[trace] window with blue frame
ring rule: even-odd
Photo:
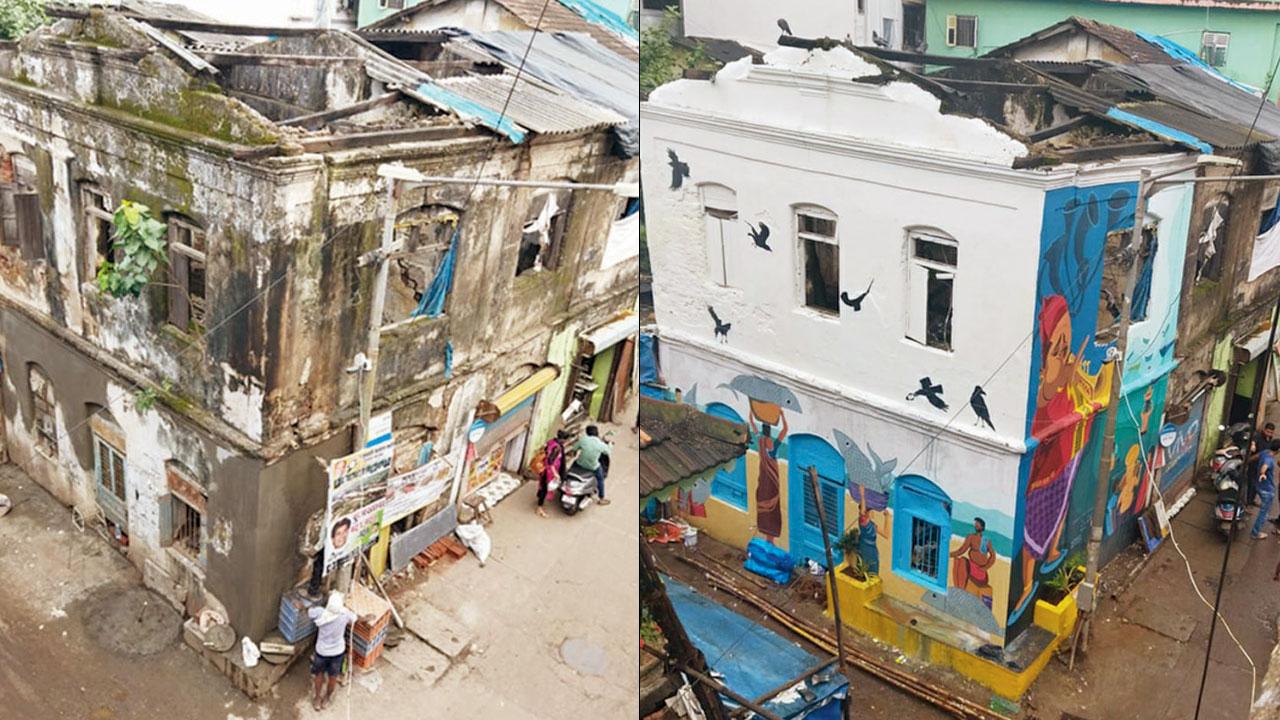
[[[712,481],[711,496],[745,512],[748,508],[746,469],[746,459],[744,455],[725,467],[720,468]],[[721,403],[710,403],[704,411],[715,417],[741,424],[745,422],[741,416],[729,406]]]
[[[951,499],[937,485],[920,476],[908,475],[898,478],[893,487],[892,502],[894,516],[893,531],[893,571],[901,576],[933,590],[945,593],[947,589],[949,546],[951,534]]]

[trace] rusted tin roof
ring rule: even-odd
[[[640,495],[644,497],[704,473],[742,456],[747,450],[747,426],[709,415],[688,404],[672,403],[641,396],[639,422],[641,431],[647,436],[640,450]]]

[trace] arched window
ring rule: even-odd
[[[718,285],[727,287],[731,285],[729,278],[728,265],[729,250],[737,234],[738,222],[738,207],[735,191],[725,186],[712,183],[704,183],[698,186],[702,202],[704,225],[704,232],[709,278]]]
[[[834,562],[840,562],[840,554],[837,545],[844,526],[844,491],[846,474],[843,459],[838,450],[820,436],[808,434],[793,434],[787,443],[790,552],[797,563],[809,558],[825,566],[826,561],[817,501],[808,472],[811,467],[817,470],[826,532],[831,545]]]
[[[927,346],[948,351],[952,350],[952,337],[954,286],[958,263],[958,245],[955,239],[940,231],[927,228],[916,228],[908,231],[907,325],[906,337]]]
[[[893,568],[896,573],[921,585],[945,594],[948,580],[947,565],[950,548],[952,502],[949,496],[931,481],[919,475],[903,475],[895,480],[891,493],[891,502],[893,509]]]
[[[28,383],[33,413],[33,424],[37,448],[49,456],[57,456],[56,404],[53,385],[41,368],[33,362],[28,367]]]
[[[733,461],[729,466],[718,469],[712,482],[711,493],[713,497],[745,512],[749,507],[747,491],[746,460],[745,455]],[[720,403],[710,403],[705,410],[707,414],[739,424],[744,424],[743,418],[730,406]]]
[[[797,257],[803,262],[800,269],[801,297],[805,306],[829,314],[838,314],[840,299],[839,247],[837,234],[838,218],[833,211],[813,205],[795,207],[795,229],[797,241]]]
[[[168,232],[169,272],[170,278],[168,290],[168,321],[183,332],[203,325],[206,313],[206,232],[190,219],[177,214],[169,214],[166,218]]]

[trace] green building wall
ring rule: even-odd
[[[1259,88],[1265,87],[1280,50],[1280,0],[1261,0],[1276,6],[1277,11],[1134,4],[1093,0],[928,0],[926,7],[926,38],[929,54],[970,57],[984,54],[1072,16],[1079,16],[1130,29],[1161,35],[1199,54],[1202,33],[1206,31],[1231,33],[1225,64],[1217,69],[1232,79]],[[978,48],[948,47],[946,43],[946,18],[952,15],[975,15],[978,19]],[[1270,96],[1275,97],[1280,88],[1273,88]]]

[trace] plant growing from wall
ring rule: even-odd
[[[140,412],[145,412],[150,410],[155,404],[161,394],[166,394],[170,392],[172,388],[170,381],[166,380],[158,387],[149,387],[140,389],[135,392],[133,396],[134,404],[135,409]]]
[[[674,8],[667,8],[662,21],[655,26],[644,29],[640,34],[640,90],[645,97],[657,87],[681,77],[685,69],[712,71],[718,68],[719,64],[712,60],[699,42],[691,51],[676,47],[671,40],[672,34],[680,21],[680,13]]]
[[[4,0],[0,5],[0,39],[11,40],[19,38],[36,27],[46,22],[43,0]]]
[[[166,257],[167,249],[165,224],[154,218],[146,205],[125,200],[116,210],[113,217],[113,232],[112,241],[113,255],[118,261],[104,260],[97,269],[98,288],[118,298],[128,295],[138,296],[154,274],[155,270]]]

